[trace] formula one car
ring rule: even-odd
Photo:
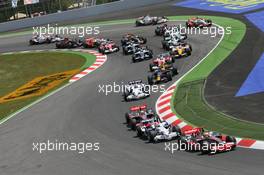
[[[147,40],[145,37],[132,34],[126,34],[126,35],[122,37],[121,41],[121,45],[123,46],[128,44],[129,43],[145,44],[146,44]]]
[[[159,36],[163,36],[166,30],[170,29],[172,26],[168,26],[167,24],[162,24],[164,25],[158,26],[156,27],[155,31],[155,35]]]
[[[144,60],[153,58],[153,51],[151,50],[147,47],[142,47],[138,48],[134,54],[132,56],[132,62],[135,63],[135,62]]]
[[[64,38],[64,39],[58,42],[56,42],[56,48],[59,49],[67,49],[81,47],[83,43],[83,42],[79,40],[77,41],[78,40],[73,40],[68,38]]]
[[[126,45],[123,45],[123,53],[124,55],[133,54],[140,48],[140,44],[132,42],[127,42]]]
[[[145,85],[142,81],[143,80],[135,80],[137,81],[132,81],[128,83],[125,87],[125,90],[123,94],[124,100],[127,101],[142,99],[150,96],[150,94],[149,87]]]
[[[182,32],[183,31],[181,31],[179,26],[176,26],[169,28],[166,30],[164,32],[163,37],[164,35],[164,40],[168,40],[172,38],[172,37],[180,40],[186,40],[187,38],[187,34]]]
[[[136,26],[140,26],[153,25],[164,23],[166,23],[168,20],[168,18],[164,16],[160,17],[152,17],[148,15],[140,17],[137,19],[136,18],[136,23],[135,21]]]
[[[149,68],[151,72],[159,68],[164,64],[170,64],[175,62],[175,59],[170,55],[171,54],[167,52],[165,53],[159,54],[156,59],[153,60],[152,63],[149,64]]]
[[[214,154],[218,152],[224,152],[234,150],[236,147],[236,140],[234,137],[230,136],[223,135],[217,132],[210,132],[206,131],[206,133],[203,128],[193,128],[195,129],[188,130],[183,132],[181,137],[180,139],[181,145],[185,147],[186,151],[199,151],[203,154]]]
[[[186,57],[191,55],[192,49],[191,45],[186,43],[181,43],[180,45],[173,47],[172,48],[170,52],[170,56],[171,55],[173,59],[179,58]]]
[[[231,136],[226,136],[221,134],[217,132],[204,132],[203,135],[204,139],[201,140],[201,150],[200,150],[202,154],[214,154],[218,152],[223,152],[230,151],[235,149],[237,144],[236,143],[236,138]]]
[[[57,42],[61,41],[62,39],[63,41],[63,38],[57,35],[56,35],[53,37],[49,35],[35,35],[37,36],[33,36],[29,41],[30,46],[31,45],[46,44]]]
[[[194,27],[200,28],[207,27],[211,27],[212,25],[212,20],[203,18],[196,17],[188,19],[188,21],[186,23],[186,27],[191,27],[189,28]]]
[[[183,42],[180,38],[176,37],[167,37],[162,41],[162,45],[163,49],[167,50],[167,51],[171,50],[174,46],[177,46],[183,43]]]
[[[174,63],[169,62],[165,62],[164,59],[162,62],[161,60],[158,64],[154,65],[156,64],[150,64],[149,67],[151,72],[158,70],[165,71],[170,71],[172,75],[173,76],[178,74],[178,70],[177,69],[173,64]]]
[[[148,135],[148,134],[150,131],[155,129],[160,123],[160,121],[158,117],[154,116],[153,118],[143,120],[137,124],[136,123],[136,127],[137,137],[139,137],[143,139],[147,139]]]
[[[166,122],[162,122],[157,126],[156,127],[154,130],[150,130],[148,134],[148,138],[149,142],[155,143],[157,142],[164,141],[168,141],[172,140],[177,139],[180,137],[180,132],[181,132],[180,128],[176,126],[172,126],[170,125]]]
[[[143,120],[152,119],[155,115],[152,109],[149,109],[148,110],[147,105],[141,105],[139,106],[134,106],[130,107],[130,112],[126,113],[125,114],[125,118],[127,126],[131,128],[132,130],[136,130],[136,128],[137,124],[141,122]]]
[[[86,48],[95,48],[99,47],[101,43],[108,41],[110,41],[109,39],[101,38],[86,38],[83,43],[83,47]]]
[[[173,76],[170,70],[164,70],[158,69],[154,71],[153,74],[148,76],[148,82],[150,85],[157,84],[163,82],[167,82],[172,80],[172,76]]]
[[[98,46],[98,51],[103,54],[107,54],[117,52],[120,50],[119,46],[117,45],[112,41],[109,41],[101,43],[99,47]]]

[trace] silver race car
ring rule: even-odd
[[[150,96],[149,86],[144,84],[142,81],[143,80],[135,80],[137,81],[132,81],[128,83],[125,87],[125,90],[123,94],[124,100],[127,101],[142,99]]]
[[[136,20],[136,23],[135,21],[136,26],[140,26],[153,25],[165,23],[168,21],[168,18],[164,16],[160,17],[154,16],[156,17],[152,17],[148,15],[140,17]]]

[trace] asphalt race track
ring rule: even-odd
[[[131,105],[145,103],[154,108],[155,102],[160,94],[156,93],[144,101],[130,102],[123,102],[121,94],[111,94],[107,96],[98,92],[98,85],[126,82],[130,80],[140,79],[147,80],[149,61],[132,64],[130,56],[124,56],[119,52],[108,56],[108,61],[99,69],[79,81],[64,89],[17,115],[4,124],[0,128],[0,174],[25,175],[45,175],[49,174],[56,175],[65,174],[70,175],[74,174],[87,175],[110,175],[155,174],[159,175],[186,174],[245,175],[259,175],[263,173],[264,152],[255,150],[239,148],[235,151],[211,156],[200,156],[195,153],[190,153],[177,151],[172,154],[164,150],[164,144],[149,144],[135,137],[135,132],[129,131],[124,123],[124,114]],[[46,140],[68,142],[100,142],[100,151],[93,151],[80,154],[73,152],[59,151],[39,153],[32,151],[32,143]],[[141,34],[147,37],[148,41],[147,45],[154,50],[155,54],[162,52],[160,37],[154,37],[154,26],[135,28],[132,24],[101,27],[102,35],[119,42],[122,35],[128,32]],[[186,59],[177,60],[177,64],[180,74],[173,79],[174,81],[193,66],[211,50],[220,38],[219,36],[213,39],[208,36],[197,36],[189,36],[188,41],[193,45],[193,55]],[[49,49],[55,47],[51,45],[31,47],[27,46],[29,36],[1,39],[0,52],[36,49]],[[158,13],[162,12],[166,6],[162,5]],[[141,9],[141,15],[145,11],[146,7]],[[177,15],[171,11],[170,15]],[[158,9],[157,4],[153,8]],[[152,7],[148,7],[150,12]]]

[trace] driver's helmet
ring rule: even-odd
[[[164,124],[164,128],[168,129],[169,127],[169,125],[166,121]]]
[[[204,137],[209,137],[210,135],[211,134],[207,131],[203,133]]]
[[[144,110],[141,110],[140,113],[141,117],[142,116],[146,114]]]

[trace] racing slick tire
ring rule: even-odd
[[[149,85],[153,85],[154,84],[152,76],[148,76],[148,81]]]
[[[132,118],[130,121],[130,125],[131,129],[135,131],[136,129],[136,123],[137,123],[136,119]]]
[[[232,146],[231,150],[234,150],[236,148],[236,144],[237,142],[235,137],[231,136],[226,136],[226,142],[229,143],[227,142],[231,142],[235,143],[234,146]]]
[[[137,137],[142,137],[143,134],[140,128],[141,127],[137,127],[136,129],[137,135]]]
[[[172,81],[172,76],[171,72],[168,72],[166,76],[167,76],[167,80],[170,81]]]
[[[127,113],[125,113],[125,119],[127,126],[130,122],[129,114]]]
[[[157,134],[157,132],[155,131],[149,131],[148,136],[148,141],[151,143],[155,143],[155,137]]]
[[[172,74],[173,76],[178,74],[178,71],[176,67],[174,65],[172,68]]]
[[[211,145],[211,141],[209,140],[204,140],[203,142],[202,140],[201,147],[201,151],[200,149],[201,153],[202,154],[208,154],[212,151],[210,149]]]
[[[29,45],[34,45],[35,44],[34,41],[30,40],[29,43]]]
[[[134,64],[137,60],[136,61],[135,57],[132,57],[132,61]]]
[[[153,70],[154,64],[150,63],[149,66],[150,73],[151,72],[155,71]]]
[[[182,134],[181,130],[179,126],[172,126],[172,130],[171,128],[172,132],[176,132],[180,134],[178,135],[182,135]]]

